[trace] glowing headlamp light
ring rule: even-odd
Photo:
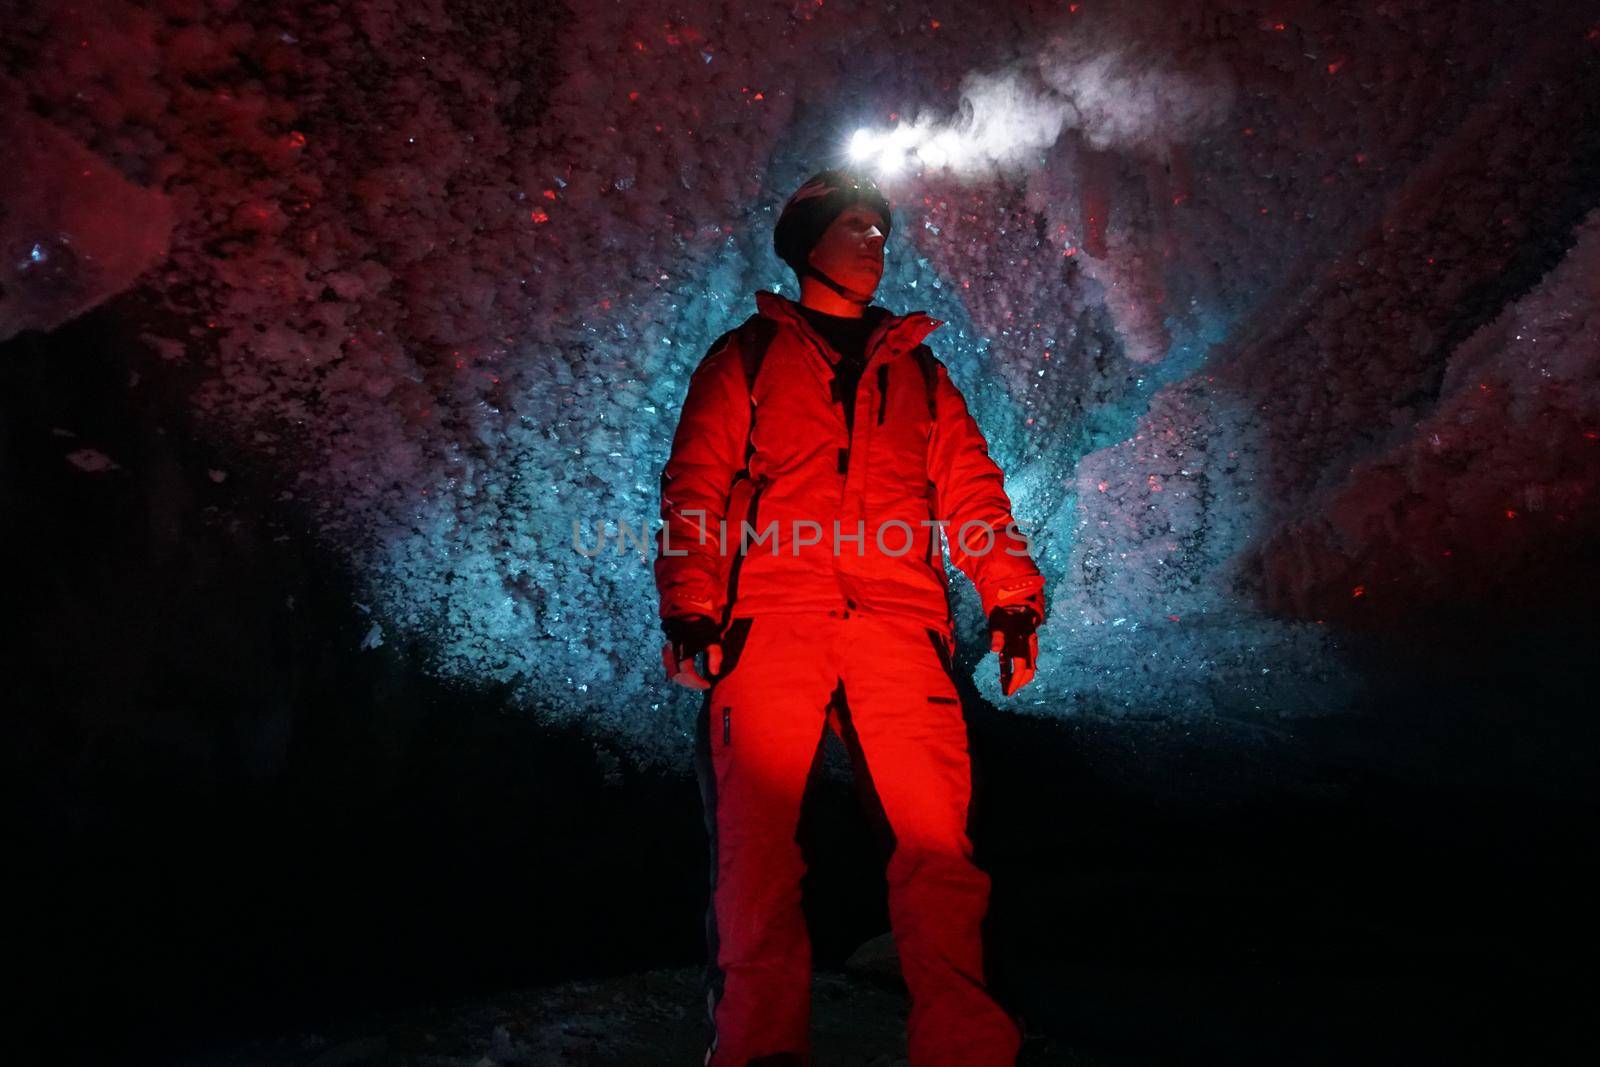
[[[920,164],[923,168],[934,169],[955,166],[961,153],[957,135],[948,130],[935,134],[931,131],[907,125],[901,125],[886,133],[866,128],[857,129],[849,141],[848,154],[855,163],[868,165],[884,175],[895,174],[910,164]]]

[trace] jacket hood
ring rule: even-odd
[[[867,350],[870,354],[880,342],[893,357],[913,350],[944,323],[920,310],[898,315],[876,305],[871,305],[868,309],[883,316],[868,342]],[[798,302],[772,291],[760,290],[754,294],[758,313],[764,317],[792,325],[810,337],[814,335],[809,324],[800,313]]]

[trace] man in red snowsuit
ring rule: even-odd
[[[758,313],[714,343],[693,374],[662,482],[662,526],[655,565],[669,678],[708,693],[698,725],[697,759],[713,856],[707,991],[712,1033],[707,1065],[809,1063],[810,946],[801,908],[802,855],[795,836],[806,781],[824,730],[832,726],[847,744],[857,778],[881,808],[893,837],[887,877],[893,931],[910,996],[909,1053],[914,1066],[1012,1064],[1021,1041],[1017,1026],[987,992],[980,929],[988,904],[989,877],[973,863],[967,824],[971,786],[965,723],[951,671],[953,629],[941,541],[980,593],[1007,696],[1033,677],[1045,584],[1013,519],[1002,477],[962,396],[922,340],[942,324],[921,312],[898,316],[869,303],[881,277],[891,209],[871,181],[828,170],[804,184],[786,204],[775,233],[775,250],[800,276],[801,301],[758,291]]]

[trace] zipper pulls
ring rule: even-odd
[[[725,706],[722,711],[723,733],[723,741],[724,745],[731,743],[731,706]]]

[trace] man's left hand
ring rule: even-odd
[[[1037,629],[1041,621],[1033,609],[1021,606],[995,608],[990,614],[988,621],[991,639],[991,648],[999,657],[1001,687],[1003,695],[1010,696],[1029,683],[1036,673],[1037,655]]]

